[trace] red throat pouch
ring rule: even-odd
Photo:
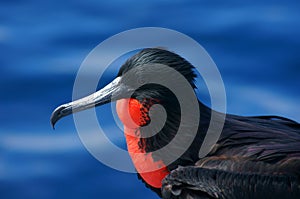
[[[140,148],[139,144],[140,140],[140,132],[139,127],[146,125],[150,119],[148,115],[149,109],[152,104],[151,100],[148,100],[142,103],[135,99],[131,98],[129,99],[122,99],[117,101],[116,105],[117,113],[120,119],[124,125],[124,130],[128,151],[130,155],[136,169],[146,183],[156,188],[161,188],[162,184],[161,182],[165,176],[169,174],[169,172],[166,166],[162,161],[154,161],[151,152],[146,153],[144,148]]]

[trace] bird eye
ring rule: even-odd
[[[138,77],[137,82],[139,85],[143,85],[147,83],[145,82],[147,82],[145,78],[139,78]]]

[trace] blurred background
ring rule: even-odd
[[[236,0],[220,1],[172,0],[136,1],[130,0],[125,2],[120,0],[100,1],[92,0],[76,1],[0,0],[0,7],[0,178],[0,199],[13,198],[130,198],[157,198],[157,196],[145,187],[137,178],[135,174],[128,174],[106,167],[91,156],[80,141],[71,116],[59,122],[54,132],[50,126],[49,117],[56,106],[71,100],[74,80],[81,63],[89,52],[102,41],[115,34],[133,28],[151,26],[170,28],[186,34],[199,42],[209,53],[219,68],[226,88],[229,113],[244,115],[255,115],[274,114],[300,121],[299,103],[300,99],[300,61],[299,57],[300,47],[300,4],[298,0],[271,0],[246,3]],[[122,132],[116,127],[109,110],[110,106],[97,107],[98,118],[111,132],[111,139],[121,147],[125,146]],[[103,84],[113,79],[117,73],[117,69],[106,74]],[[116,68],[123,63],[117,62]],[[101,112],[105,119],[101,119]]]

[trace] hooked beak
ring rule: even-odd
[[[72,102],[64,104],[56,108],[53,112],[50,119],[53,129],[57,121],[66,116],[74,113],[88,109],[93,107],[98,106],[130,96],[127,96],[130,91],[128,87],[120,83],[121,77],[117,77],[117,78],[100,90],[90,95]]]

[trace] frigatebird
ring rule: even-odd
[[[199,116],[199,122],[187,119],[186,125],[198,125],[197,131],[191,143],[180,156],[168,165],[166,158],[171,157],[177,150],[176,146],[168,150],[166,154],[162,155],[151,153],[160,149],[172,141],[176,135],[181,121],[181,111],[179,102],[173,92],[163,86],[151,83],[142,85],[133,91],[134,84],[148,77],[146,73],[151,73],[151,64],[163,64],[179,72],[188,82],[194,91],[196,87],[194,82],[196,75],[194,66],[177,54],[161,48],[145,48],[127,60],[121,67],[115,80],[99,91],[84,98],[57,107],[52,114],[51,121],[52,126],[61,118],[76,112],[115,101],[118,115],[123,124],[128,150],[138,172],[138,176],[147,186],[161,197],[166,199],[177,198],[181,199],[196,198],[300,198],[300,124],[295,121],[279,116],[242,116],[220,113],[208,107],[198,100]],[[212,113],[225,116],[225,120],[220,137],[205,157],[199,158],[199,151],[207,131]],[[143,128],[150,124],[152,119],[156,117],[156,111],[149,111],[153,105],[162,105],[167,115],[162,128],[158,129],[157,133],[151,135],[151,131],[156,131],[155,126],[151,129]],[[151,165],[158,168],[144,173],[143,168]],[[126,74],[132,69],[137,69],[128,78]],[[190,132],[187,127],[185,134],[187,138]],[[135,156],[134,153],[141,153],[145,156]],[[149,66],[150,70],[143,70]],[[164,70],[158,72],[163,74]]]

